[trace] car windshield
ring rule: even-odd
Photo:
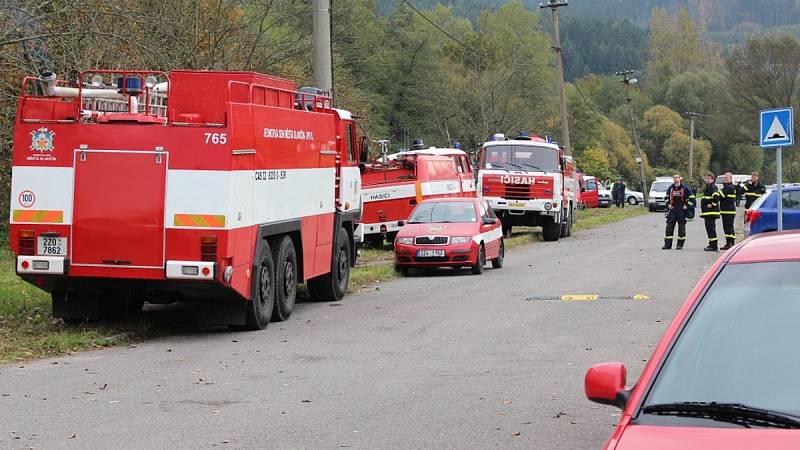
[[[473,202],[453,202],[429,202],[418,205],[411,215],[408,223],[468,223],[478,221]]]
[[[651,187],[651,191],[658,192],[666,192],[668,188],[674,182],[670,181],[664,181],[660,182],[653,182],[652,186]]]
[[[798,322],[800,314],[800,261],[732,264],[725,267],[704,296],[678,337],[642,406],[690,402],[708,402],[740,404],[800,416],[800,384],[797,379],[800,369],[800,359],[796,354],[800,333]]]
[[[485,169],[498,168],[507,168],[519,170],[553,172],[558,171],[558,154],[556,150],[548,147],[531,145],[493,145],[485,148]]]
[[[597,187],[596,181],[592,179],[588,180],[587,180],[585,185],[585,189],[591,191],[595,190]]]

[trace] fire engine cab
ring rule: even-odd
[[[376,159],[370,164],[365,166],[362,174],[363,184],[363,217],[355,235],[363,235],[364,242],[371,246],[381,245],[385,239],[392,243],[401,225],[400,222],[406,220],[415,206],[424,199],[443,197],[475,197],[475,183],[468,156],[462,150],[456,149],[425,148],[392,154]]]
[[[263,329],[270,320],[285,320],[293,311],[298,283],[306,281],[313,300],[341,300],[347,289],[350,266],[355,263],[354,229],[361,212],[359,156],[355,123],[349,112],[332,108],[331,98],[314,88],[298,88],[292,81],[256,73],[176,71],[87,71],[71,82],[57,80],[54,75],[24,78],[18,103],[14,136],[10,237],[19,276],[52,294],[53,315],[71,321],[139,312],[144,300],[153,303],[202,300],[211,321],[251,329]]]
[[[579,187],[575,175],[575,165],[571,157],[565,156],[557,144],[527,133],[521,133],[516,138],[510,139],[501,134],[495,134],[481,146],[478,161],[478,194],[487,199],[502,222],[504,236],[510,236],[513,226],[541,226],[545,241],[556,241],[571,234],[578,202]]]

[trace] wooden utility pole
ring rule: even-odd
[[[688,170],[688,178],[692,183],[693,179],[693,154],[694,134],[694,130],[695,118],[701,114],[692,112],[685,112],[684,115],[690,118],[690,136],[689,155],[688,159],[689,163]]]
[[[540,4],[540,8],[550,8],[552,13],[553,29],[553,48],[556,54],[557,70],[557,78],[560,100],[560,118],[562,133],[562,143],[566,155],[572,155],[572,150],[569,132],[569,127],[566,102],[563,61],[560,38],[558,14],[557,9],[568,5],[567,1],[560,2],[557,0],[549,0],[549,2]]]

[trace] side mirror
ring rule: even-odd
[[[366,136],[362,136],[361,143],[361,147],[359,156],[360,162],[364,163],[368,162],[369,152],[369,142]]]
[[[583,188],[583,186],[580,190],[580,192],[586,192],[586,188]]]
[[[485,225],[494,225],[496,224],[498,219],[495,218],[485,217],[482,220],[482,224]]]
[[[407,222],[403,220],[399,220],[396,225],[401,227],[405,225],[406,223]]]
[[[585,396],[590,400],[597,403],[616,406],[622,409],[626,405],[630,392],[625,388],[626,384],[626,369],[624,365],[620,363],[603,363],[592,366],[587,372],[585,376],[584,385]]]

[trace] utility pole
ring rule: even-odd
[[[312,36],[312,45],[313,75],[315,86],[325,92],[332,94],[333,89],[332,76],[332,64],[330,30],[330,0],[312,0],[312,12],[313,16],[312,23],[313,27]]]
[[[693,155],[694,133],[694,126],[696,117],[700,116],[700,113],[690,112],[685,112],[684,115],[690,118],[690,136],[689,157],[688,174],[688,178],[692,183],[693,177]]]
[[[626,98],[631,124],[631,129],[636,151],[636,161],[639,167],[642,190],[645,207],[649,207],[649,200],[646,191],[646,182],[642,155],[635,125],[635,116],[633,111],[632,98],[630,92],[630,85],[638,83],[638,79],[630,76],[635,72],[629,69],[615,72],[615,75],[622,77],[621,81],[625,84],[627,99]]]
[[[567,112],[562,51],[560,39],[559,23],[557,9],[568,5],[567,1],[560,2],[557,0],[549,0],[549,2],[540,4],[540,9],[550,8],[552,13],[553,27],[553,48],[556,54],[557,70],[557,80],[559,89],[560,101],[560,119],[562,131],[562,144],[564,147],[566,155],[571,155],[572,153]]]

